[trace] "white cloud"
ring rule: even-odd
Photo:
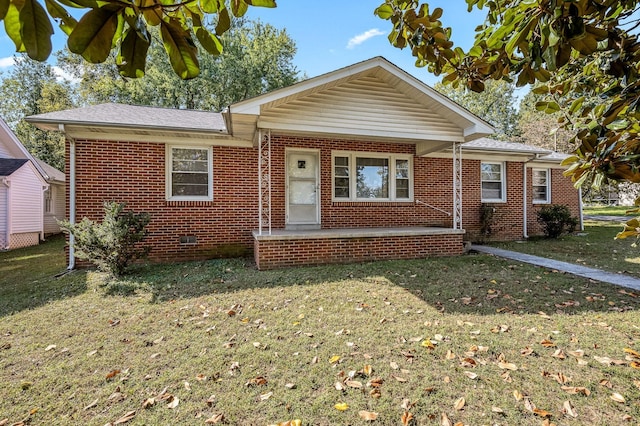
[[[380,35],[384,35],[385,33],[377,28],[376,28],[365,31],[365,32],[355,36],[350,39],[347,45],[347,49],[352,49],[358,45],[363,43],[369,39]]]
[[[52,69],[58,80],[65,80],[75,84],[80,82],[80,79],[76,78],[59,67],[57,66],[53,66]]]
[[[15,58],[13,57],[3,57],[5,58],[0,58],[0,68],[7,68],[13,66],[15,63]]]

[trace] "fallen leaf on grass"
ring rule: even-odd
[[[347,403],[338,403],[334,405],[334,408],[340,411],[346,411],[349,407]]]
[[[287,389],[292,389],[296,388],[296,385],[293,383],[286,383],[285,386]]]
[[[364,420],[369,421],[373,421],[377,419],[378,415],[379,414],[375,412],[371,412],[362,410],[363,411],[359,411],[359,416]]]
[[[269,426],[301,426],[301,424],[302,424],[300,419],[293,419],[295,420],[291,420],[271,425]]]
[[[110,380],[112,379],[122,371],[118,369],[116,369],[111,371],[106,375],[106,380]]]
[[[95,399],[95,400],[83,408],[84,411],[88,410],[92,408],[96,407],[99,401],[99,399]],[[1,423],[0,425],[1,426]]]
[[[338,363],[340,359],[340,356],[336,355],[333,355],[329,360],[330,363],[333,364]]]
[[[114,422],[114,425],[122,424],[126,423],[130,421],[135,417],[136,413],[136,411],[134,410],[127,413],[118,419]]]
[[[543,418],[548,418],[552,417],[552,413],[542,409],[534,408],[532,411],[534,414]]]
[[[4,426],[8,424],[9,419],[7,418],[3,418],[5,419],[0,420],[0,426]]]
[[[399,382],[403,382],[403,383],[408,381],[407,379],[399,376],[393,375],[392,376],[395,380]]]
[[[504,414],[504,410],[502,408],[494,406],[492,406],[491,411],[495,413],[502,414]]]
[[[408,426],[411,422],[413,420],[413,416],[411,412],[405,411],[401,416],[401,421],[403,426]]]
[[[168,400],[167,408],[172,409],[176,408],[179,404],[179,398],[174,396],[171,396]]]
[[[45,348],[45,351],[50,351],[57,348],[57,345],[53,344],[49,345]]]
[[[609,397],[614,401],[620,403],[625,403],[626,401],[624,397],[620,394],[618,393],[614,393]]]
[[[381,396],[381,392],[379,388],[373,388],[369,393],[371,397],[375,399],[379,399]]]
[[[465,398],[463,397],[459,398],[454,402],[454,408],[457,410],[462,410],[464,407],[466,403]]]
[[[156,401],[155,398],[152,397],[145,400],[142,405],[142,408],[147,409],[155,405]]]
[[[435,349],[435,345],[429,340],[428,339],[422,341],[421,346],[426,348],[429,349]]]
[[[547,339],[545,339],[539,343],[544,347],[551,348],[556,347],[556,344],[551,341]]]
[[[475,380],[478,376],[477,374],[469,371],[464,371],[463,374],[470,379]]]
[[[582,394],[586,396],[589,396],[591,392],[590,391],[590,390],[584,387],[577,387],[561,386],[561,389],[566,392],[570,394]]]
[[[260,401],[265,401],[269,399],[273,394],[273,392],[270,392],[263,394],[259,396]]]
[[[260,386],[265,385],[267,384],[267,380],[263,376],[259,376],[249,380],[246,384],[245,382],[245,386]]]
[[[221,413],[216,413],[218,414],[213,414],[209,419],[205,420],[205,424],[216,424],[223,421],[224,419],[224,415]]]
[[[498,364],[499,368],[504,369],[510,370],[514,371],[519,369],[518,368],[515,364],[506,362],[499,362]]]
[[[359,389],[363,387],[362,383],[358,381],[351,380],[347,380],[345,383],[348,387]]]
[[[451,420],[448,417],[446,413],[441,413],[441,423],[440,421],[441,426],[453,426],[453,424]]]
[[[572,417],[576,418],[578,415],[570,401],[565,401],[563,404],[563,413]]]
[[[624,348],[623,351],[628,354],[636,358],[640,359],[640,353],[630,348]]]

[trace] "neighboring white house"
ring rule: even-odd
[[[0,118],[0,250],[7,250],[37,244],[47,235],[61,232],[56,220],[65,218],[65,177],[63,173],[32,156],[20,142],[4,121]]]

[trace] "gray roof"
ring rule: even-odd
[[[159,130],[176,130],[226,133],[227,131],[224,119],[221,113],[216,112],[166,108],[110,103],[96,105],[36,115],[25,118],[29,122],[43,124],[66,124],[107,127],[145,128]]]
[[[538,158],[539,160],[556,162],[560,162],[571,156],[568,154],[562,153],[554,151],[551,151],[551,152]]]
[[[53,181],[65,182],[65,174],[47,163],[39,159],[34,157],[36,161],[47,175],[45,176],[46,180]]]
[[[0,176],[9,176],[30,160],[27,159],[20,159],[0,158]]]
[[[480,138],[463,144],[462,148],[466,150],[491,151],[509,152],[531,154],[547,154],[551,151],[533,146],[520,143],[506,142],[496,140],[488,138]]]

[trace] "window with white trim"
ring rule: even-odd
[[[204,201],[211,201],[213,197],[212,148],[206,147],[167,146],[167,200]]]
[[[484,162],[481,165],[481,196],[482,202],[503,202],[506,200],[505,187],[505,182],[504,163]]]
[[[44,213],[49,213],[47,214],[53,213],[52,190],[53,189],[50,185],[44,192]]]
[[[532,169],[532,177],[533,203],[537,203],[544,204],[550,203],[550,188],[549,169]]]
[[[411,201],[413,196],[412,185],[412,166],[411,155],[350,152],[333,152],[333,200],[338,201]]]

